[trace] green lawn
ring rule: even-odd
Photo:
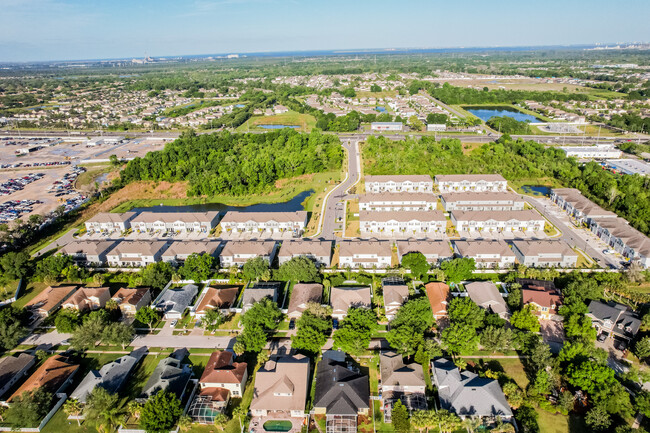
[[[538,415],[539,415],[538,422],[540,433],[587,433],[590,431],[584,423],[583,418],[576,415],[567,416],[560,414],[551,414],[541,409],[537,409]]]
[[[529,382],[520,359],[516,358],[500,358],[496,359],[480,358],[464,358],[465,361],[472,361],[478,364],[481,360],[488,365],[488,369],[495,371],[503,371],[508,377],[513,379],[521,388],[525,389]]]
[[[316,126],[316,119],[311,115],[290,111],[286,113],[269,116],[253,116],[246,122],[237,128],[236,132],[246,132],[250,130],[263,130],[262,128],[258,128],[257,125],[292,125],[301,126],[296,130],[303,132],[308,132]]]
[[[40,282],[29,282],[27,288],[27,289],[20,298],[13,303],[13,305],[19,308],[23,307],[30,301],[34,298],[41,292],[49,286],[48,284]]]

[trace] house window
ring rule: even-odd
[[[240,394],[238,390],[233,390],[232,392],[233,396],[239,396]]]

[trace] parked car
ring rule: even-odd
[[[178,322],[178,320],[174,319],[176,320],[172,320],[170,323],[170,327],[173,327],[171,328],[175,327]]]

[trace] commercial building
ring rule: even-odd
[[[627,175],[632,175],[637,174],[641,176],[650,176],[650,164],[646,162],[639,159],[615,159],[607,161],[607,165],[613,170]]]
[[[369,175],[365,177],[365,192],[374,194],[387,192],[392,193],[401,193],[405,192],[412,193],[431,193],[433,190],[433,181],[429,175]]]
[[[376,131],[402,131],[404,126],[402,122],[371,122],[371,130]]]
[[[339,243],[339,268],[366,268],[370,269],[375,267],[379,269],[387,268],[391,266],[392,252],[390,242],[386,241],[343,241]]]
[[[276,241],[228,241],[221,252],[219,258],[221,268],[228,268],[232,266],[236,266],[241,267],[250,259],[261,257],[270,264],[274,260],[276,252]]]
[[[551,190],[550,199],[555,203],[570,216],[575,219],[577,223],[590,223],[592,219],[616,218],[617,214],[605,210],[582,195],[579,190],[572,188],[557,188]]]
[[[599,218],[591,220],[590,230],[604,242],[627,259],[631,261],[638,261],[644,268],[650,268],[650,238],[629,225],[627,221],[621,218]]]
[[[396,241],[397,253],[400,263],[405,255],[411,253],[420,253],[424,255],[430,265],[437,265],[446,260],[453,258],[453,254],[448,241],[418,241]]]
[[[484,192],[489,191],[494,192],[507,191],[507,181],[499,174],[460,174],[456,175],[435,175],[435,182],[440,193],[457,192]]]
[[[608,145],[598,145],[594,146],[563,146],[559,148],[564,151],[566,157],[574,157],[578,159],[611,159],[620,158],[622,153],[618,148]]]
[[[317,266],[331,267],[332,241],[304,240],[291,240],[289,241],[283,241],[278,253],[278,258],[279,266],[295,257],[302,256],[307,257],[314,261]]]
[[[408,235],[444,233],[446,230],[447,221],[442,212],[437,210],[431,210],[427,211],[359,211],[360,232],[364,234]]]
[[[170,244],[166,241],[120,241],[110,250],[106,254],[108,265],[112,267],[144,267],[152,263],[160,261],[163,253]]]
[[[384,192],[386,193],[364,194],[359,199],[359,211],[423,211],[436,209],[437,203],[437,197],[431,193],[411,193],[409,192],[395,193]]]
[[[561,240],[514,240],[512,244],[513,246],[512,250],[516,255],[518,262],[528,267],[552,267],[573,268],[577,266],[578,254],[565,242]]]
[[[447,193],[441,194],[441,202],[446,212],[455,211],[518,211],[524,209],[524,201],[519,195],[506,191],[501,192],[479,192]]]
[[[184,232],[209,233],[216,225],[220,213],[214,210],[209,212],[142,212],[136,216],[131,221],[131,226],[133,230],[150,233],[157,232],[163,233],[170,232]]]
[[[451,214],[451,220],[458,231],[485,231],[489,232],[540,231],[544,230],[546,220],[535,210],[523,210],[506,212],[492,211],[453,211]]]
[[[502,269],[510,267],[514,265],[516,256],[508,246],[506,242],[502,240],[490,241],[464,241],[458,240],[452,242],[454,251],[459,257],[468,258],[474,258],[477,268],[494,268],[498,267]]]
[[[245,232],[260,233],[267,231],[273,233],[293,232],[294,236],[299,236],[303,233],[308,221],[308,213],[304,211],[286,212],[240,212],[228,211],[220,223],[223,231],[227,233],[241,233]]]

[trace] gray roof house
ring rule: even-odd
[[[163,312],[166,319],[180,319],[184,311],[191,305],[192,301],[198,293],[198,286],[191,284],[187,284],[179,288],[169,288],[163,291],[158,298],[155,305],[157,309]]]
[[[104,264],[107,260],[107,254],[113,247],[116,243],[116,241],[74,241],[65,245],[60,251],[63,254],[70,255],[77,264]]]
[[[192,375],[192,367],[188,364],[182,364],[182,361],[188,353],[187,349],[178,349],[168,357],[160,361],[145,385],[139,400],[144,401],[161,390],[166,390],[176,394],[180,399],[184,390]]]
[[[440,358],[433,361],[433,374],[434,382],[437,388],[441,407],[456,414],[463,419],[467,417],[484,417],[493,418],[498,416],[505,421],[510,420],[514,414],[508,404],[501,388],[496,380],[480,377],[474,373],[467,371],[459,371],[452,361],[444,358]]]
[[[490,311],[504,318],[505,318],[510,314],[506,303],[503,297],[494,283],[490,281],[482,281],[480,282],[474,282],[464,285],[470,298],[480,307]]]
[[[147,347],[140,347],[129,354],[122,357],[101,367],[99,370],[91,370],[77,387],[71,394],[70,397],[77,400],[84,404],[92,391],[97,385],[112,393],[119,391],[125,383],[130,374],[138,363],[144,356],[147,352]]]
[[[618,337],[619,339],[632,340],[637,333],[642,322],[638,318],[635,313],[631,311],[624,305],[612,302],[608,303],[597,301],[591,301],[588,307],[588,311],[587,316],[592,320],[592,324],[599,332],[607,335],[607,337]]]
[[[0,397],[1,397],[20,380],[25,376],[29,370],[35,363],[35,356],[24,353],[20,353],[19,355],[0,358]]]
[[[281,287],[282,283],[278,282],[258,282],[244,289],[242,300],[242,311],[244,312],[253,306],[257,302],[258,302],[264,298],[268,298],[277,303],[278,294]]]
[[[392,409],[394,404],[399,401],[410,410],[426,410],[428,407],[425,393],[426,387],[423,370],[421,365],[415,362],[405,363],[403,356],[393,351],[380,352],[380,394],[382,395],[384,411],[384,422],[391,422]]]

